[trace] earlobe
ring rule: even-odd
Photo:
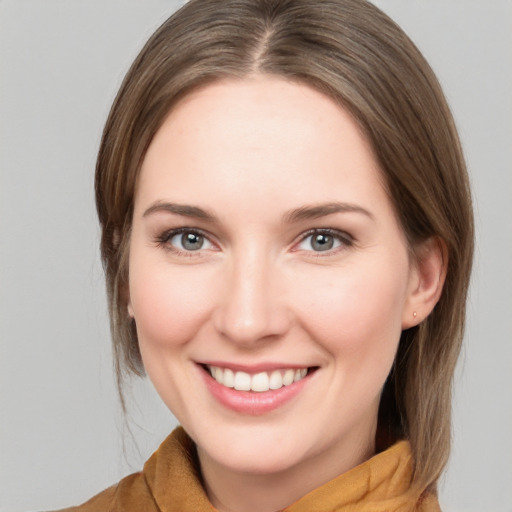
[[[431,313],[441,296],[446,276],[448,260],[448,253],[445,242],[437,237],[432,237],[417,246],[414,250],[415,258],[412,264],[410,279],[410,287],[407,299],[403,309],[402,324],[402,329],[407,329],[417,325],[423,321]]]
[[[133,309],[131,305],[131,302],[128,302],[127,307],[127,311],[130,318],[134,318],[134,314]]]

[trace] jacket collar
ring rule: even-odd
[[[286,508],[283,512],[403,512],[415,510],[425,512],[440,512],[435,496],[430,495],[422,495],[422,491],[411,487],[412,467],[412,456],[409,442],[400,441],[385,451],[376,455],[367,461],[314,490]],[[155,501],[162,512],[215,512],[216,510],[210,502],[202,485],[195,445],[182,428],[178,427],[162,444],[145,465],[143,473]]]

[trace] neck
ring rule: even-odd
[[[351,449],[345,450],[342,456],[338,450],[333,450],[334,457],[313,456],[297,465],[281,471],[266,473],[255,473],[248,471],[237,471],[217,463],[198,447],[198,452],[202,475],[206,491],[211,502],[219,512],[276,512],[288,506],[318,487],[367,460],[375,453],[375,445],[373,439],[363,445],[359,443],[347,443]]]

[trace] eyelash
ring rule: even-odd
[[[330,228],[314,228],[302,234],[298,242],[293,245],[296,247],[310,237],[317,235],[326,235],[332,237],[341,244],[337,247],[325,251],[312,251],[314,250],[306,251],[314,257],[324,257],[332,255],[350,247],[354,244],[354,240],[352,236],[345,232]],[[294,251],[298,251],[301,249],[294,249]]]
[[[197,257],[201,255],[201,250],[193,251],[184,251],[170,244],[170,240],[178,235],[187,233],[197,235],[202,237],[213,245],[211,238],[208,234],[197,228],[192,228],[185,227],[168,230],[166,231],[156,237],[156,242],[157,246],[161,247],[168,251],[172,252],[181,256],[190,257]]]
[[[327,256],[352,246],[354,244],[354,240],[352,236],[345,232],[329,228],[314,228],[300,235],[298,241],[293,243],[293,252],[301,251],[296,247],[309,238],[315,235],[325,235],[333,237],[336,241],[340,243],[338,247],[324,251],[313,251],[315,250],[305,251],[316,257],[322,257]],[[194,251],[184,251],[174,246],[169,243],[171,239],[178,235],[187,233],[200,236],[207,240],[210,244],[215,245],[211,240],[211,236],[199,229],[184,227],[168,230],[157,236],[155,241],[158,246],[181,256],[190,257],[196,257],[201,255],[201,249]]]

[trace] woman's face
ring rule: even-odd
[[[248,80],[219,82],[190,94],[175,107],[153,139],[145,158],[137,188],[130,249],[129,312],[135,319],[144,365],[159,394],[197,444],[202,465],[259,474],[316,467],[348,469],[373,453],[380,392],[392,365],[401,331],[413,314],[408,300],[417,283],[415,267],[409,260],[407,245],[382,181],[382,177],[369,145],[349,114],[325,96],[305,85],[262,76]]]

